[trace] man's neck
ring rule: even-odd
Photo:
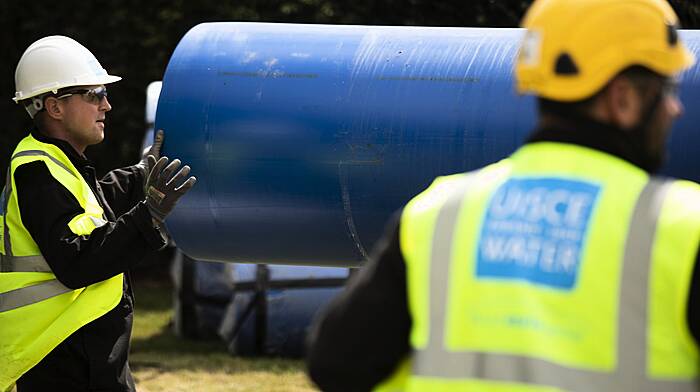
[[[66,148],[70,147],[73,151],[75,155],[83,159],[87,159],[84,154],[85,148],[84,146],[77,145],[68,137],[66,137],[64,133],[48,130],[44,128],[37,126],[35,129],[36,133],[38,133],[40,137],[54,141],[60,141]]]
[[[574,144],[602,151],[625,160],[649,172],[653,173],[660,169],[653,164],[644,148],[635,137],[629,132],[613,125],[582,117],[574,119],[565,118],[554,115],[542,115],[537,128],[528,138],[527,143],[547,141]]]
[[[44,127],[36,126],[39,133],[48,138],[57,140],[61,140],[69,144],[79,157],[84,157],[84,153],[86,146],[80,144],[75,141],[66,130],[53,128],[54,127]]]

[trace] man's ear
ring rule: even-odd
[[[628,78],[618,76],[609,83],[601,97],[610,122],[622,129],[630,129],[637,125],[641,114],[642,102],[641,97],[632,82]]]
[[[61,119],[63,116],[63,108],[58,99],[54,97],[47,97],[44,101],[44,105],[47,115],[54,119]]]

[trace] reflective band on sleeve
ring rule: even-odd
[[[65,286],[56,279],[48,281],[42,282],[34,285],[21,288],[10,291],[4,293],[0,293],[0,312],[8,311],[33,304],[59,295],[73,291],[73,290]]]
[[[0,253],[0,272],[53,272],[42,255],[31,256],[15,256],[1,255]]]
[[[107,222],[107,221],[103,219],[93,216],[89,216],[90,219],[96,228],[103,226],[108,223]]]
[[[606,373],[575,369],[544,360],[518,355],[468,351],[448,351],[443,347],[448,297],[452,240],[461,203],[469,181],[447,201],[438,214],[431,252],[429,286],[430,294],[430,319],[428,344],[425,349],[413,351],[413,373],[417,376],[450,379],[465,379],[474,378],[498,381],[517,382],[556,387],[569,391],[660,391],[664,390],[683,391],[697,391],[697,384],[693,381],[649,380],[646,375],[647,354],[646,323],[637,322],[638,316],[632,317],[631,312],[647,311],[649,271],[656,228],[664,198],[672,181],[650,180],[643,189],[635,206],[625,247],[620,297],[619,302],[627,305],[620,307],[618,326],[618,365],[615,372]]]
[[[74,173],[64,164],[57,159],[46,152],[41,150],[26,150],[17,153],[12,156],[11,160],[21,157],[26,156],[44,156],[49,158],[54,163],[65,170],[74,177],[78,178],[75,173]]]
[[[68,224],[69,228],[74,234],[79,235],[89,235],[95,228],[103,226],[107,223],[103,218],[97,217],[90,213],[82,213],[84,214],[76,215]]]

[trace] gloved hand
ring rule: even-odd
[[[145,182],[154,165],[149,165],[148,156],[153,156],[157,162],[160,157],[160,153],[164,139],[164,130],[157,130],[154,136],[154,141],[152,145],[144,149],[140,162],[135,165],[138,169],[142,171],[143,175],[144,181]]]
[[[168,214],[172,211],[180,197],[192,188],[196,181],[196,177],[192,176],[183,181],[188,175],[190,171],[190,167],[186,165],[179,170],[176,174],[172,174],[180,167],[181,163],[179,159],[175,159],[168,165],[168,157],[161,157],[157,162],[154,156],[150,155],[147,158],[149,167],[152,167],[145,184],[146,203],[151,214],[154,219],[162,223]]]

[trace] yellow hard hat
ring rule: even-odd
[[[536,0],[525,15],[522,25],[526,30],[515,67],[518,92],[522,94],[534,94],[547,99],[572,102],[587,98],[598,92],[616,75],[628,67],[636,65],[645,67],[661,75],[672,76],[694,64],[694,56],[680,40],[676,29],[678,18],[669,4],[664,0]]]

